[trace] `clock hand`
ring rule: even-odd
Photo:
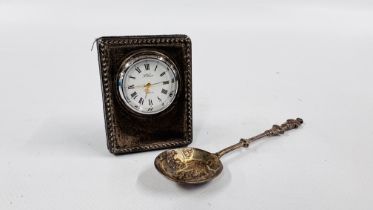
[[[162,82],[158,82],[151,84],[152,83],[148,83],[144,85],[135,85],[137,86],[131,85],[126,88],[131,88],[129,87],[136,88],[150,88],[150,86],[157,85],[161,83],[165,82],[167,81],[160,81]]]
[[[162,81],[160,82],[159,82],[151,84],[152,85],[156,85],[167,81]]]
[[[145,85],[131,85],[127,87],[128,89],[128,87],[139,88],[146,88],[146,87],[149,83]]]
[[[159,82],[151,84],[152,85],[156,85],[161,83],[162,82]]]
[[[133,87],[137,88],[143,88],[147,86],[145,85],[137,85]]]

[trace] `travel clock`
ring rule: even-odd
[[[120,154],[167,148],[183,146],[190,144],[192,140],[192,67],[191,44],[190,38],[185,35],[155,35],[151,36],[138,36],[104,37],[97,39],[100,72],[102,88],[105,123],[108,149],[115,154]]]

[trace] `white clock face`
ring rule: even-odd
[[[129,108],[138,113],[145,114],[155,114],[161,112],[171,105],[176,96],[178,88],[178,80],[176,69],[176,67],[165,58],[157,56],[142,56],[142,58],[136,60],[132,63],[128,63],[124,65],[119,77],[118,86],[121,97]]]

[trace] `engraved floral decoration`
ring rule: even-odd
[[[163,171],[175,180],[180,180],[192,182],[197,182],[201,180],[205,180],[215,175],[217,170],[221,170],[220,162],[217,158],[212,160],[207,161],[202,158],[199,158],[193,155],[196,151],[192,148],[184,148],[182,149],[172,150],[166,151],[163,155],[159,156],[159,164]]]

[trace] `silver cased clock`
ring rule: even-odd
[[[190,39],[187,35],[178,34],[174,35],[114,36],[97,38],[97,44],[103,103],[103,110],[105,123],[107,146],[110,152],[117,155],[138,152],[184,146],[190,144],[193,138],[192,113],[192,48]]]

